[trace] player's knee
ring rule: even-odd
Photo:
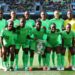
[[[6,55],[5,55],[3,60],[6,61],[7,61],[7,59]]]
[[[63,55],[65,55],[65,50],[62,50],[61,53]]]
[[[14,55],[15,52],[14,51],[13,47],[10,47],[10,54],[13,55]]]
[[[17,49],[15,49],[15,54],[18,54],[19,52],[19,50]]]
[[[49,53],[51,52],[51,48],[47,47],[46,47],[45,51]]]
[[[11,54],[11,59],[10,57],[11,61],[14,61],[14,54]]]
[[[70,50],[72,56],[73,54],[74,56],[75,52],[74,50]]]
[[[59,48],[56,52],[58,55],[60,53],[60,49]]]
[[[45,58],[46,56],[44,52],[42,55],[42,58]]]
[[[71,55],[74,55],[75,54],[75,50],[73,48],[69,48],[70,50]]]
[[[28,54],[28,48],[26,48],[22,50],[25,52],[23,53]]]
[[[34,52],[30,52],[30,57],[34,57]]]

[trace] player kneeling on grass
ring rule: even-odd
[[[44,68],[45,66],[45,61],[46,63],[45,56],[44,47],[44,43],[42,43],[46,40],[44,39],[45,31],[45,27],[43,27],[41,26],[41,22],[38,18],[38,20],[36,20],[36,28],[35,26],[32,30],[32,36],[30,37],[34,40],[32,40],[30,50],[31,50],[30,53],[31,51],[30,56],[30,60],[32,57],[32,61],[30,62],[33,62],[34,51],[40,54],[38,55],[41,56],[42,56],[43,62],[43,69],[46,69]],[[32,67],[32,63],[30,66]],[[38,59],[38,61],[39,61],[39,60]]]
[[[9,21],[8,26],[6,28],[1,31],[1,36],[0,34],[1,37],[2,45],[4,49],[2,52],[3,56],[3,64],[4,70],[5,72],[8,68],[8,64],[7,66],[8,63],[7,61],[8,59],[9,54],[10,56],[10,70],[13,70],[13,67],[14,57],[15,43],[16,36],[14,32],[13,23],[13,21]]]
[[[72,56],[71,55],[72,61],[72,70],[75,70],[75,55],[74,44],[75,34],[72,30],[71,32],[71,24],[67,24],[66,27],[66,31],[65,29],[62,33],[62,60],[61,58],[62,62],[62,68],[64,71],[64,58],[66,50],[66,48],[69,48],[70,52]]]
[[[15,69],[18,70],[18,54],[19,50],[21,47],[22,45],[23,55],[23,64],[24,70],[28,70],[28,56],[29,44],[29,40],[28,42],[29,38],[31,28],[30,30],[30,28],[25,26],[25,20],[26,19],[22,18],[20,20],[20,25],[17,29],[16,31],[17,35],[16,46],[15,54],[16,56],[15,60],[16,58],[16,65]]]
[[[46,63],[49,71],[50,67],[50,64],[49,66],[50,61],[50,57],[51,51],[52,49],[52,53],[56,52],[57,56],[57,70],[60,70],[61,68],[61,53],[60,55],[61,48],[60,44],[58,40],[60,33],[61,32],[57,31],[55,23],[53,23],[50,28],[51,29],[47,31],[47,42],[46,46],[47,44],[46,51]],[[54,60],[54,58],[52,58],[52,63]],[[55,62],[54,61],[54,63],[55,63]]]

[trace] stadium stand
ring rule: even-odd
[[[44,10],[48,12],[52,12],[57,9],[61,11],[62,12],[63,11],[67,11],[67,9],[74,9],[75,5],[74,1],[75,3],[75,0],[0,0],[0,7],[5,13],[9,13],[11,10],[15,10],[17,13],[21,13],[25,11],[25,10],[29,10],[31,12],[38,12],[36,11],[41,12],[39,11]],[[61,8],[62,8],[62,9],[61,10]]]

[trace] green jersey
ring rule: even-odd
[[[16,20],[13,20],[14,24],[15,29],[16,28],[20,25],[20,21],[18,19],[14,19]],[[8,20],[8,21],[9,22],[11,19]]]
[[[48,28],[49,30],[50,23],[48,19],[44,20],[41,20],[42,24],[42,26],[45,26],[47,30]]]
[[[4,19],[0,20],[0,33],[2,29],[6,27],[7,23],[8,22]]]
[[[47,46],[51,47],[55,47],[61,44],[60,43],[58,40],[60,33],[61,32],[57,32],[57,31],[53,33],[49,30],[47,33]]]
[[[44,35],[45,35],[45,31],[44,28],[42,28],[38,31],[36,28],[33,28],[32,31],[32,36],[31,36],[33,39],[31,42],[31,50],[36,50],[37,42],[39,42],[39,40],[45,40]],[[33,40],[35,39],[36,37],[36,40]]]
[[[17,36],[16,35],[13,31],[10,31],[6,28],[1,31],[1,35],[0,35],[3,39],[3,45],[7,47],[13,45],[15,45],[15,41]]]
[[[28,40],[27,36],[30,35],[30,30],[32,30],[28,27],[22,27],[24,28],[19,28],[16,30],[17,36],[17,41],[16,42],[21,44],[25,44]]]
[[[31,19],[26,20],[26,24],[25,22],[26,27],[34,28],[33,27],[35,26],[35,21]]]
[[[72,30],[70,33],[68,33],[65,31],[67,30],[63,31],[61,36],[62,36],[63,41],[64,39],[64,47],[72,47],[72,40],[75,36],[75,34]]]
[[[50,20],[50,26],[53,22],[54,23],[56,24],[56,28],[60,30],[61,32],[62,30],[62,29],[64,26],[64,20],[60,18],[61,19],[56,19],[54,18]]]
[[[50,20],[50,25],[53,23],[57,24],[56,25],[56,29],[60,29],[58,30],[62,31],[62,29],[64,26],[64,20],[60,18],[61,19],[56,19],[54,18]],[[60,34],[59,37],[60,35],[59,39],[58,39],[60,43],[62,43]]]

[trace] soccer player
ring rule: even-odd
[[[40,40],[45,41],[44,34],[45,36],[45,29],[42,25],[40,20],[36,20],[36,24],[35,28],[32,29],[32,36],[30,37],[34,40],[32,40],[30,50],[31,48],[31,54],[29,55],[33,57],[33,53],[34,51],[38,52],[38,46],[40,49],[39,45],[39,43],[42,41]],[[46,65],[45,62],[46,64],[45,57],[44,46],[42,45],[40,45],[42,47],[40,51],[40,53],[42,49],[43,51],[43,53],[39,54],[42,56],[43,62],[43,69],[44,71],[46,67],[44,66]],[[32,68],[32,63],[31,66]]]
[[[47,32],[47,42],[46,46],[47,44],[46,51],[46,59],[48,71],[50,68],[50,64],[49,66],[50,61],[50,57],[51,51],[51,49],[53,53],[56,52],[57,56],[57,70],[61,70],[61,49],[60,42],[58,40],[60,33],[58,30],[57,32],[56,25],[54,22],[52,25],[51,23],[51,26],[49,30]],[[51,59],[54,60],[54,59],[55,58]],[[54,63],[53,62],[53,64],[54,64]]]
[[[27,11],[25,11],[24,16],[26,20],[26,23],[25,23],[27,27],[33,28],[35,25],[35,21],[32,19],[30,19],[30,13]]]
[[[48,30],[50,23],[48,18],[47,20],[47,15],[45,11],[41,11],[40,16],[41,25],[47,30]],[[39,63],[41,66],[41,56],[39,54]],[[43,37],[46,38],[46,36]]]
[[[66,26],[66,30],[63,31],[61,37],[62,35],[62,60],[61,58],[62,62],[62,67],[64,71],[64,63],[63,59],[64,61],[64,57],[66,49],[67,48],[69,48],[70,52],[72,56],[71,55],[72,63],[72,70],[75,70],[75,55],[74,44],[75,34],[72,30],[71,32],[71,24],[67,24]]]
[[[42,25],[43,26],[47,28],[45,29],[48,29],[50,24],[49,19],[47,19],[47,15],[45,11],[41,11],[40,16],[42,18],[40,18]]]
[[[7,24],[7,22],[3,17],[3,12],[4,11],[0,10],[0,33],[1,35],[1,30],[5,28]],[[0,70],[2,67],[2,49],[1,40],[0,43]]]
[[[57,10],[55,10],[54,13],[54,18],[52,19],[50,19],[50,25],[53,23],[57,24],[56,25],[56,29],[59,29],[61,32],[64,26],[64,21],[61,17],[60,19],[60,12]]]
[[[25,25],[25,26],[31,28],[29,29],[33,29],[35,26],[35,21],[34,20],[30,18],[30,13],[27,11],[25,11],[24,16],[26,20]],[[29,48],[30,54],[30,65],[32,65],[34,52],[33,51],[31,55],[31,50]],[[31,38],[29,41],[29,46],[31,46]],[[29,69],[31,69],[30,67]],[[24,54],[24,53],[23,52],[23,54]]]
[[[73,16],[73,12],[70,10],[68,10],[67,13],[67,18],[64,22],[64,26],[65,28],[67,24],[70,23],[71,25],[71,30],[74,31],[75,31],[75,20]]]
[[[67,13],[67,18],[64,22],[64,26],[66,29],[66,25],[69,23],[71,24],[71,30],[74,31],[75,31],[75,20],[73,16],[73,12],[70,10],[68,10]],[[68,54],[68,60],[66,62],[66,67],[70,67],[71,65],[71,55],[69,51],[67,51],[66,54]]]
[[[22,45],[23,53],[23,58],[24,56],[23,60],[23,64],[24,70],[28,70],[28,55],[29,45],[29,41],[28,37],[30,34],[30,30],[32,30],[28,27],[26,27],[25,20],[26,19],[22,18],[20,20],[20,26],[17,28],[16,32],[17,34],[16,47],[15,53],[18,54],[19,50],[21,47]],[[17,59],[16,66],[16,70],[18,70],[18,61]],[[18,57],[17,56],[17,58],[18,58]]]
[[[59,29],[61,32],[63,28],[64,30],[64,21],[61,17],[60,19],[60,12],[57,10],[55,10],[54,13],[54,18],[50,20],[50,25],[53,23],[57,24],[56,25],[56,29]],[[60,34],[59,36],[60,36],[58,40],[60,43],[61,44],[62,43]],[[52,56],[53,60],[55,56],[55,53],[53,53]],[[56,66],[56,65],[55,64],[55,66]]]
[[[8,23],[11,19],[14,23],[14,26],[15,28],[19,26],[20,22],[18,18],[17,20],[16,13],[15,11],[11,11],[10,13],[10,17],[11,17],[8,21]]]
[[[16,13],[15,11],[11,11],[10,14],[10,20],[9,18],[8,23],[9,21],[13,21],[14,23],[14,27],[17,28],[20,24],[20,22],[18,18],[17,20]],[[16,53],[15,56],[15,60],[14,60],[16,63],[17,66],[18,58],[18,53]],[[10,61],[8,60],[7,60],[8,62]],[[9,57],[8,56],[8,58],[9,58]]]
[[[10,56],[10,70],[14,70],[13,69],[14,55],[15,46],[16,34],[14,33],[13,22],[14,21],[9,21],[8,26],[6,28],[1,31],[1,36],[0,34],[1,38],[1,42],[4,49],[2,50],[3,58],[3,63],[4,71],[7,71],[7,64],[8,64],[7,60],[7,56]]]

